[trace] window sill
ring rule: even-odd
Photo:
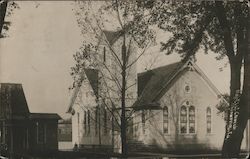
[[[188,136],[192,137],[198,135],[195,133],[191,133],[181,134],[179,133],[180,136]]]

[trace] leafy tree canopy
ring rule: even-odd
[[[166,51],[166,55],[175,52],[179,53],[183,57],[188,57],[195,54],[199,48],[203,48],[207,54],[209,49],[210,50],[218,54],[217,59],[220,60],[226,55],[230,58],[232,58],[238,54],[240,54],[237,48],[237,34],[242,30],[241,34],[245,34],[247,29],[248,7],[246,1],[242,2],[238,1],[216,1],[168,1],[162,0],[163,1],[148,0],[140,6],[143,8],[149,8],[150,17],[146,20],[151,24],[156,24],[159,28],[172,34],[172,36],[164,42],[160,43],[162,44],[161,50]],[[239,42],[242,39],[238,39]]]

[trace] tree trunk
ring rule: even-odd
[[[239,64],[239,61],[233,60],[234,61],[230,61],[231,78],[230,85],[230,103],[229,108],[227,111],[227,116],[226,129],[224,141],[222,149],[222,153],[223,157],[231,157],[238,156],[238,151],[236,147],[238,147],[238,140],[236,140],[240,137],[239,133],[240,134],[237,123],[238,125],[238,120],[237,120],[240,115],[240,113],[238,116],[239,108],[238,110],[241,99],[240,98],[240,89],[241,65],[241,61]]]
[[[126,102],[125,104],[126,96],[126,47],[125,42],[126,44],[125,33],[124,36],[122,48],[122,59],[123,63],[122,68],[122,81],[121,98],[121,131],[121,139],[122,153],[122,157],[125,158],[126,158],[127,154],[127,129],[126,112]]]
[[[249,70],[250,72],[249,65],[249,54],[250,48],[249,44],[250,40],[249,33],[250,35],[249,26],[248,28],[250,21],[248,17],[248,24],[246,28],[247,30],[243,43],[242,51],[244,62],[244,72],[243,85],[242,92],[239,99],[239,102],[234,102],[238,99],[235,99],[231,98],[237,96],[236,91],[241,89],[240,88],[240,75],[241,77],[240,69],[232,63],[230,63],[231,65],[231,87],[230,104],[227,121],[225,138],[224,141],[222,152],[223,157],[231,158],[232,157],[238,157],[240,153],[242,140],[244,136],[244,131],[246,127],[249,113],[248,111],[249,109],[249,104],[248,100],[249,92],[248,94],[249,88]],[[237,60],[236,64],[241,64],[242,62]]]
[[[250,81],[249,83],[250,79],[250,2],[247,3],[249,3],[248,10],[248,15],[247,32],[247,50],[245,58],[245,76],[246,92],[247,99],[246,103],[247,101],[248,113],[248,119],[250,119]]]
[[[2,35],[1,36],[2,33],[2,29],[4,24],[5,14],[6,16],[7,5],[7,1],[5,1],[1,3],[0,6],[0,38]]]

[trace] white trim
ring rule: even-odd
[[[192,89],[190,83],[187,83],[187,81],[184,85],[184,92],[187,94],[191,93]],[[189,87],[189,91],[186,91],[186,87],[188,86]]]
[[[219,91],[213,84],[201,69],[194,63],[193,62],[193,66],[196,71],[202,78],[205,82],[206,84],[207,82],[207,84],[212,91],[213,89],[213,91],[216,95],[217,96],[222,94],[219,92]]]
[[[212,111],[213,111],[211,107],[212,106],[207,106],[205,112],[206,116],[205,114],[206,118],[206,135],[210,135],[214,133],[211,133],[213,132],[212,121],[213,116],[212,113],[213,115]],[[211,132],[210,133],[207,132],[208,124],[207,111],[208,108],[210,108],[211,114],[210,113],[211,116],[211,120],[210,118],[211,122],[211,124],[210,122],[211,126]]]
[[[162,109],[162,125],[163,131],[162,131],[165,137],[165,135],[170,135],[170,118],[169,107],[167,106],[164,106]],[[164,131],[164,122],[165,124],[164,119],[164,108],[166,107],[167,108],[168,116],[167,115],[168,125],[167,130],[168,130],[166,134]]]
[[[180,110],[178,114],[179,114],[179,126],[178,124],[179,129],[178,134],[183,135],[187,134],[188,126],[188,117],[187,106],[182,104],[182,105],[181,105],[179,110]],[[186,129],[186,133],[181,133],[181,107],[184,106],[186,109],[186,116],[187,118],[186,125],[187,123],[186,127],[187,131]]]
[[[178,134],[181,135],[197,135],[197,110],[196,106],[193,105],[192,102],[189,101],[190,100],[186,100],[185,99],[183,103],[182,101],[183,105],[182,103],[179,110],[179,126],[178,124],[179,130]],[[186,133],[181,133],[181,107],[184,106],[185,106],[187,113],[187,123],[186,121],[187,126],[186,129],[187,127]],[[194,111],[195,120],[194,118],[195,126],[195,131],[194,133],[190,133],[189,130],[190,126],[188,125],[190,124],[189,121],[189,110],[192,105],[194,108],[195,113]],[[189,105],[186,105],[186,102],[188,101],[189,103]]]
[[[198,73],[208,86],[216,96],[217,98],[219,94],[220,95],[222,94],[219,91],[213,84],[209,79],[203,72],[192,60],[188,60],[187,62],[183,64],[167,82],[163,86],[157,94],[155,98],[156,100],[161,93],[162,93],[163,89],[167,87],[175,78],[178,74],[186,68],[187,68],[188,66],[189,70],[193,71],[193,69]],[[224,97],[223,99],[225,100]]]

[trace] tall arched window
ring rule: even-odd
[[[89,135],[91,131],[90,128],[91,124],[90,126],[90,119],[91,117],[90,110],[88,110],[88,133]]]
[[[142,126],[143,134],[145,134],[145,123],[146,121],[145,112],[146,111],[142,110],[141,118],[142,122]]]
[[[163,109],[163,133],[165,134],[169,133],[168,128],[168,124],[169,126],[168,121],[169,123],[168,118],[169,114],[168,109],[169,108],[165,106]]]
[[[183,133],[187,133],[187,110],[186,106],[181,106],[180,117],[180,132]]]
[[[84,128],[84,133],[87,134],[87,113],[88,112],[84,111],[84,122],[83,120]]]
[[[77,123],[79,126],[80,120],[80,115],[78,111],[77,116]]]
[[[99,134],[98,133],[98,107],[96,107],[95,112],[95,122],[94,120],[95,124],[95,135]]]
[[[207,133],[211,133],[211,109],[209,106],[206,111],[207,127]]]
[[[103,51],[103,61],[105,64],[106,60],[106,48],[104,46]]]
[[[189,109],[189,133],[195,133],[195,107],[194,106],[190,106]]]
[[[105,108],[104,111],[104,134],[107,134],[107,112]]]

